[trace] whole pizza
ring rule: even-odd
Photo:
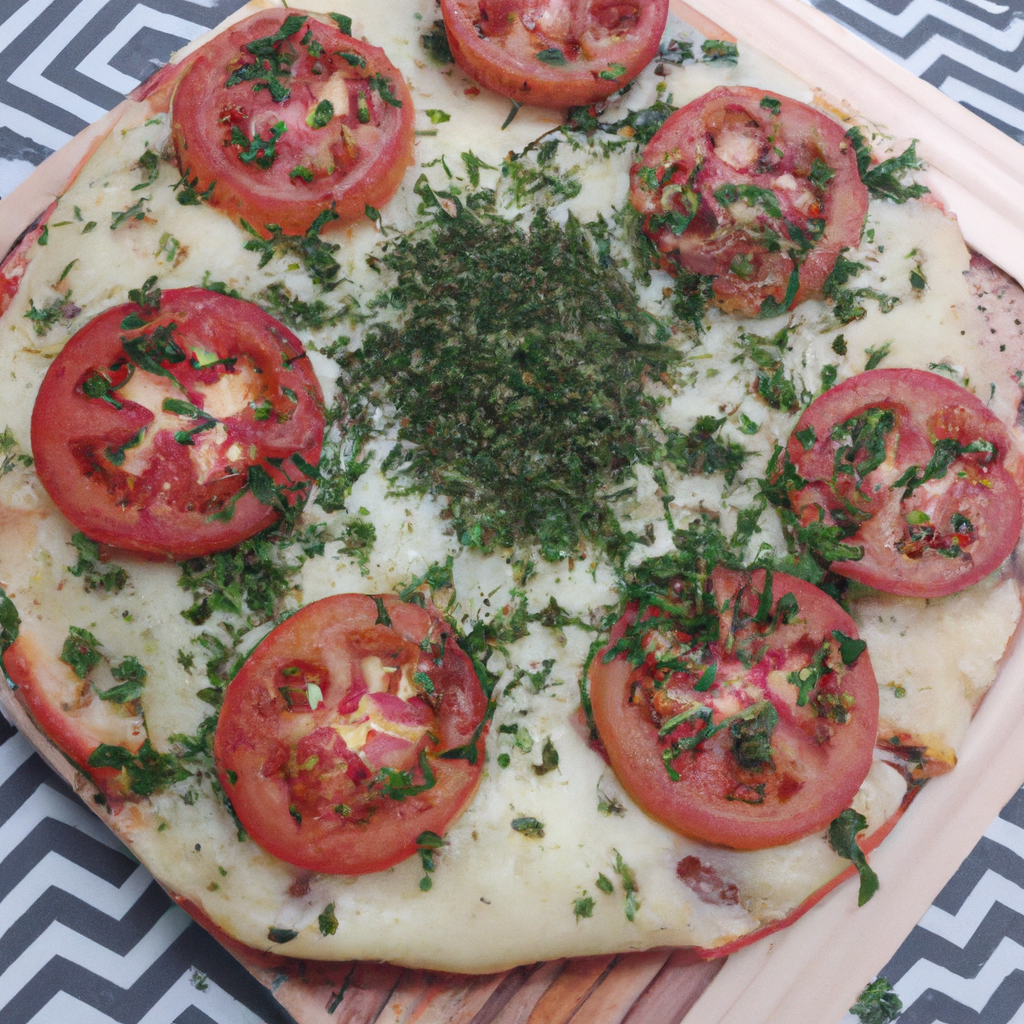
[[[968,254],[955,221],[921,182],[916,147],[819,100],[780,68],[670,18],[667,0],[574,3],[510,0],[395,0],[384,19],[364,2],[265,7],[234,23],[149,82],[1,269],[0,618],[9,695],[90,783],[98,811],[180,903],[220,935],[251,949],[316,960],[374,960],[474,974],[549,958],[680,945],[717,957],[785,925],[850,874],[866,903],[879,885],[867,859],[925,780],[948,770],[1019,621],[1022,597],[1013,559],[1023,523],[1024,451],[1017,422],[1024,349],[997,307],[1017,300],[1014,284],[989,297],[993,269]]]

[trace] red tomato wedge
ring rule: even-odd
[[[382,870],[416,853],[418,837],[427,830],[440,837],[474,796],[482,770],[488,703],[468,656],[461,651],[449,626],[435,610],[389,597],[343,594],[314,602],[276,628],[253,653],[228,687],[216,731],[214,749],[221,781],[243,825],[264,849],[290,863],[314,871],[336,874],[360,874]]]
[[[659,251],[662,268],[674,274],[678,267],[714,278],[712,287],[717,304],[727,312],[748,317],[773,315],[819,294],[842,248],[858,246],[868,206],[868,193],[860,178],[855,153],[841,126],[824,114],[796,100],[751,87],[717,87],[671,115],[646,148],[642,158],[631,170],[631,202],[643,216],[644,230]]]
[[[789,497],[794,510],[805,524],[817,522],[843,527],[848,544],[864,549],[861,559],[833,562],[832,571],[880,590],[904,596],[931,597],[954,593],[976,582],[999,567],[1015,547],[1024,523],[1021,488],[1022,458],[1003,423],[971,393],[943,376],[914,369],[877,369],[854,376],[815,399],[800,418],[788,443],[786,455],[799,476]]]
[[[198,193],[213,189],[208,202],[259,230],[274,223],[290,234],[304,234],[324,209],[332,209],[342,224],[365,216],[366,206],[381,208],[394,194],[413,158],[414,112],[407,84],[382,50],[343,33],[335,23],[308,12],[276,9],[257,12],[214,38],[193,57],[175,91],[171,106],[172,138],[181,172]]]
[[[809,583],[784,574],[744,573],[719,568],[712,571],[710,593],[689,599],[667,594],[644,612],[633,606],[612,630],[610,644],[594,658],[589,671],[590,698],[597,730],[619,781],[645,812],[675,831],[707,842],[745,850],[786,844],[827,827],[850,803],[870,769],[878,724],[878,688],[867,652],[851,618],[829,597]]]
[[[31,442],[39,479],[62,513],[89,538],[115,547],[154,554],[190,557],[228,548],[276,522],[288,505],[305,499],[312,484],[304,469],[319,463],[324,429],[323,396],[302,344],[291,332],[254,304],[197,288],[165,291],[153,305],[125,304],[103,312],[75,334],[48,369],[32,409]]]
[[[556,109],[589,104],[602,100],[632,81],[656,54],[667,21],[668,0],[440,0],[451,53],[465,73],[485,87],[518,102]]]

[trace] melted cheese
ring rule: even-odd
[[[593,634],[569,625],[560,631],[537,627],[508,648],[509,670],[551,668],[543,690],[520,686],[498,703],[479,794],[446,835],[429,893],[421,891],[419,858],[362,878],[307,875],[238,838],[237,825],[207,782],[193,778],[111,821],[164,885],[198,904],[223,929],[257,948],[269,948],[268,928],[292,929],[299,934],[279,951],[312,958],[384,960],[445,970],[484,971],[540,959],[669,945],[719,946],[784,917],[846,866],[819,833],[782,848],[743,852],[710,847],[665,830],[634,806],[576,724],[579,678]],[[774,412],[750,389],[751,369],[738,359],[740,331],[764,334],[791,324],[785,372],[814,393],[827,363],[843,378],[863,369],[868,352],[890,345],[886,365],[927,366],[941,361],[1011,422],[1020,391],[976,344],[982,329],[963,278],[968,256],[954,222],[932,205],[872,203],[864,245],[851,256],[869,267],[857,281],[900,299],[887,315],[870,301],[866,319],[839,328],[824,303],[811,301],[781,321],[742,322],[711,314],[704,336],[672,339],[684,354],[661,415],[683,431],[708,412],[727,417],[726,434],[753,453],[744,470],[729,487],[720,476],[683,477],[667,470],[674,521],[711,509],[728,532],[756,496],[755,484],[775,444],[788,438],[794,417]],[[163,289],[219,281],[251,298],[276,281],[307,301],[316,297],[306,274],[277,258],[261,269],[243,231],[208,206],[182,208],[174,199],[175,168],[161,160],[158,179],[139,192],[138,155],[167,145],[167,119],[143,108],[127,116],[58,203],[47,247],[34,249],[24,282],[0,326],[6,372],[0,380],[0,405],[17,440],[27,449],[32,397],[53,354],[88,318],[126,299],[126,290],[156,273]],[[217,617],[197,628],[180,615],[189,605],[174,566],[121,555],[130,583],[120,594],[87,593],[66,567],[75,560],[72,533],[29,470],[19,468],[0,479],[0,580],[50,658],[56,658],[69,625],[88,626],[109,650],[137,655],[149,672],[143,699],[147,732],[157,749],[173,749],[172,735],[194,733],[210,709],[196,695],[209,683],[187,658],[201,629],[217,632]],[[853,602],[882,690],[883,726],[907,734],[950,761],[1021,613],[1017,582],[1006,575],[938,603],[870,595]],[[371,442],[372,468],[356,482],[342,517],[370,510],[377,537],[364,567],[348,557],[341,539],[304,564],[287,609],[341,592],[385,593],[452,555],[459,622],[490,617],[516,586],[507,552],[488,557],[460,547],[435,496],[393,495],[378,468],[392,441]],[[356,31],[384,48],[409,81],[418,113],[417,164],[382,217],[389,232],[412,225],[419,200],[412,188],[422,168],[442,185],[437,159],[445,154],[458,181],[465,150],[494,166],[559,123],[552,112],[524,107],[503,132],[509,102],[476,89],[457,69],[429,65],[418,41],[437,13],[431,0],[409,0],[383,23],[371,0],[348,0]],[[755,84],[808,101],[810,90],[756,55],[745,51],[738,64],[670,67],[667,79],[647,73],[619,105],[647,106],[662,82],[679,105],[719,84]],[[617,599],[613,569],[595,553],[585,562],[539,563],[525,590],[529,608],[539,612],[553,598],[571,615],[596,618]],[[559,158],[585,187],[550,213],[590,221],[625,203],[628,151],[599,160],[583,151]],[[636,559],[672,549],[660,493],[649,467],[638,467],[636,492],[619,511],[637,533],[650,526],[653,542]],[[875,829],[896,811],[906,791],[901,774],[878,759],[853,803]],[[382,237],[368,220],[341,232],[343,273],[364,298],[380,286],[365,259]],[[82,312],[38,337],[23,314],[53,302],[62,270],[77,257],[65,280]],[[698,893],[679,879],[677,864],[694,856],[722,882],[722,899]],[[334,392],[338,366],[315,350],[310,357],[328,396]],[[626,916],[622,863],[635,873],[639,906],[632,921]],[[656,314],[671,279],[657,272],[642,298]],[[141,198],[146,214],[111,231],[112,216]],[[559,751],[557,771],[535,773],[546,739]],[[340,923],[336,935],[322,936],[316,918],[331,903]],[[543,835],[531,837],[510,828],[523,815],[543,822]],[[226,394],[207,398],[215,416],[248,398]],[[372,689],[389,685],[382,665],[362,665]],[[357,749],[370,724],[352,721],[342,734]],[[758,540],[781,546],[781,529],[768,517]],[[306,332],[303,339],[325,348],[337,331]],[[593,916],[576,918],[573,904],[590,896]],[[908,272],[919,265],[928,285],[915,291]],[[434,126],[422,111],[447,111],[451,120]],[[741,416],[759,426],[751,437],[739,432]],[[503,188],[497,173],[484,171],[485,184]],[[263,626],[245,639],[248,648],[266,634]],[[597,885],[601,875],[614,884],[610,895]]]

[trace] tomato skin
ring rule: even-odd
[[[347,594],[325,598],[307,606],[272,632],[249,658],[227,689],[213,746],[220,779],[242,823],[260,846],[288,863],[319,872],[354,875],[382,870],[416,853],[416,838],[426,830],[441,836],[474,796],[482,771],[487,701],[469,658],[459,649],[450,628],[434,609],[399,601],[396,597]],[[435,781],[432,786],[401,800],[384,794],[376,778],[383,767],[408,772],[421,784],[425,777],[417,768],[423,755]],[[403,701],[391,690],[414,671],[430,676],[435,692],[432,706],[421,693]],[[361,747],[353,732],[371,707],[392,722],[391,730],[375,729],[381,718],[372,718]],[[437,755],[475,741],[475,764],[463,758],[446,759]],[[315,679],[324,701],[308,700],[308,683]],[[388,677],[388,691],[373,690],[376,664],[378,678]],[[287,680],[304,679],[307,689],[291,688]]]
[[[452,56],[465,73],[485,87],[516,102],[556,109],[599,102],[631,81],[656,55],[667,18],[668,0],[440,0]],[[565,63],[553,65],[537,58],[537,52],[560,50]]]
[[[857,868],[852,863],[816,890],[786,916],[732,941],[716,947],[693,947],[695,959],[704,961],[726,957],[744,948],[792,925],[838,886],[857,876]],[[897,810],[879,827],[866,838],[858,838],[858,845],[864,854],[869,854],[880,846],[907,810],[921,788],[910,788]]]
[[[876,589],[903,596],[932,597],[954,593],[986,577],[1010,555],[1024,526],[1021,485],[1022,457],[1004,424],[974,395],[947,378],[924,370],[875,369],[855,376],[819,396],[801,416],[787,445],[788,458],[807,485],[790,493],[791,506],[804,521],[848,522],[848,508],[867,518],[845,543],[863,547],[862,559],[834,562],[831,570]],[[873,409],[891,411],[895,421],[885,443],[885,460],[858,484],[852,475],[842,474],[832,483],[840,440],[832,437],[833,428]],[[895,483],[914,464],[923,471],[935,454],[935,442],[946,437],[964,446],[980,439],[995,446],[995,455],[968,453],[957,458],[940,478],[917,487],[908,499]],[[807,450],[797,434],[814,431],[814,444]],[[955,524],[953,515],[963,516],[970,525]],[[926,523],[908,522],[923,515]]]
[[[606,654],[637,620],[637,608],[629,609],[612,631],[610,644],[592,661],[589,672],[590,696],[596,728],[620,783],[645,812],[669,828],[702,841],[739,849],[756,849],[786,844],[825,828],[851,801],[870,769],[878,724],[878,688],[866,649],[848,666],[838,665],[833,629],[856,640],[855,623],[834,601],[809,583],[777,572],[773,578],[773,615],[784,595],[793,594],[799,610],[795,619],[761,635],[748,624],[765,584],[765,572],[741,573],[719,567],[711,574],[711,591],[719,612],[719,639],[707,645],[708,663],[718,664],[713,685],[703,692],[694,687],[695,679],[673,671],[660,682],[650,655],[641,666],[633,666],[622,652],[606,662]],[[662,757],[677,732],[659,738],[659,728],[674,712],[653,713],[661,694],[672,695],[680,708],[711,701],[716,724],[734,710],[769,701],[779,717],[771,738],[774,768],[751,769],[740,766],[726,728],[669,761],[680,778],[673,780]],[[817,695],[803,707],[796,706],[798,688],[785,677],[810,665],[814,652],[829,642],[828,669],[815,693],[845,704],[847,715],[832,719],[818,710]],[[742,640],[763,651],[748,669],[738,655]],[[738,606],[748,620],[739,625],[733,610]],[[736,642],[735,650],[728,647],[726,638]]]
[[[647,146],[641,161],[631,169],[631,202],[644,218],[644,229],[658,251],[662,268],[675,274],[679,267],[712,278],[715,302],[728,313],[755,318],[769,296],[780,311],[819,295],[841,249],[858,245],[868,206],[868,192],[860,179],[855,153],[841,125],[822,113],[798,101],[757,88],[721,86],[673,113]],[[832,173],[826,182],[820,167],[814,178],[817,160]],[[791,277],[798,270],[798,288],[790,295]],[[747,200],[729,189],[747,190]],[[806,253],[798,231],[807,237]]]
[[[322,391],[298,338],[254,304],[194,287],[163,292],[160,308],[142,327],[126,330],[119,325],[128,315],[146,313],[132,302],[107,310],[77,332],[49,367],[33,407],[31,434],[36,470],[43,485],[67,520],[92,539],[117,548],[187,558],[231,547],[276,522],[282,511],[260,501],[246,483],[256,465],[279,487],[298,487],[288,498],[293,503],[307,494],[311,483],[290,459],[297,453],[314,467],[319,462],[324,426]],[[120,365],[122,378],[130,367],[122,339],[133,340],[174,324],[171,334],[186,358],[166,367],[180,385],[136,367],[125,387],[109,393],[121,407],[85,393],[82,385],[100,371],[114,379],[111,368]],[[221,426],[196,433],[188,445],[174,439],[178,430],[199,426],[203,421],[181,417],[167,418],[157,404],[170,399],[210,408]],[[228,360],[232,366],[192,366],[201,353],[204,359]],[[140,431],[146,432],[142,444],[130,444]],[[285,460],[281,467],[270,464],[269,459]]]
[[[134,753],[138,751],[147,738],[144,720],[138,703],[117,704],[100,699],[87,680],[79,678],[70,666],[51,655],[29,629],[22,625],[17,638],[2,655],[3,670],[16,685],[15,695],[37,725],[83,773],[88,774],[113,804],[129,795],[121,772],[113,768],[88,766],[89,757],[102,743],[123,747]]]
[[[365,206],[383,207],[398,188],[413,158],[414,110],[407,84],[381,49],[343,34],[332,21],[304,11],[274,9],[258,12],[221,33],[195,54],[176,88],[171,106],[172,138],[181,172],[201,192],[214,185],[210,204],[262,231],[267,224],[277,224],[288,234],[304,234],[323,209],[333,209],[340,225],[365,217]],[[302,27],[280,45],[283,52],[296,55],[287,75],[280,79],[290,91],[288,98],[278,103],[258,80],[226,84],[238,68],[255,60],[245,44],[275,35],[288,16],[305,17]],[[230,142],[236,129],[248,139],[269,139],[279,122],[287,126],[274,145],[274,155],[269,167],[258,165],[267,153],[245,164],[239,156],[245,147]],[[330,101],[336,115],[323,127],[315,128],[306,120],[323,99]],[[393,103],[383,99],[380,89],[369,85],[376,75],[389,82]],[[315,58],[301,41],[308,30],[323,53]],[[298,167],[310,180],[291,174]],[[361,118],[359,94],[366,102]]]

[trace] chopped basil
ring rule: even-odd
[[[141,198],[129,208],[123,211],[112,212],[111,219],[110,230],[115,230],[124,223],[133,220],[140,221],[144,219],[148,211],[144,209],[144,204],[152,199],[149,196]]]
[[[878,302],[880,311],[885,314],[889,312],[898,304],[899,299],[866,287],[854,289],[846,286],[853,277],[866,268],[865,264],[849,260],[841,251],[833,268],[823,285],[823,295],[833,303],[833,314],[843,325],[863,318],[866,314],[866,308],[858,301],[863,298],[871,298]]]
[[[129,790],[140,796],[148,796],[173,784],[188,778],[190,774],[177,757],[158,752],[147,738],[136,753],[118,745],[100,744],[90,755],[87,761],[89,768],[112,768],[125,773]]]
[[[535,55],[537,60],[549,65],[559,67],[566,66],[568,62],[560,49],[556,47],[552,47],[538,52]]]
[[[104,565],[101,561],[99,544],[79,532],[75,532],[70,542],[78,552],[78,558],[75,565],[65,567],[72,575],[83,580],[83,584],[86,591],[102,589],[109,593],[119,593],[127,583],[128,574],[122,566],[114,564]]]
[[[306,121],[307,126],[317,130],[321,129],[327,126],[334,116],[334,107],[330,100],[324,99],[319,102],[310,112],[307,116]]]
[[[542,776],[558,768],[559,760],[559,755],[550,737],[545,740],[542,750],[542,759],[541,764],[532,766],[536,775]]]
[[[727,484],[731,484],[747,458],[748,452],[736,442],[721,439],[721,432],[726,423],[726,417],[700,416],[689,434],[681,434],[673,430],[666,439],[664,445],[666,460],[682,473],[692,475],[723,473]]]
[[[616,859],[614,867],[615,871],[619,876],[625,895],[624,911],[627,919],[632,923],[635,919],[635,915],[641,904],[637,895],[638,887],[634,871],[624,861],[620,853],[615,850]]]
[[[824,190],[835,175],[835,171],[819,158],[815,158],[812,163],[811,172],[807,179],[819,190]]]
[[[928,481],[943,478],[956,460],[966,454],[980,454],[984,456],[983,463],[991,462],[997,453],[993,443],[982,438],[963,445],[954,438],[945,437],[935,440],[932,457],[923,469],[916,465],[910,465],[892,485],[893,489],[901,487],[905,488],[901,500],[905,501],[910,498],[915,490]]]
[[[60,656],[60,660],[71,667],[77,677],[84,680],[90,670],[98,665],[103,659],[99,651],[99,642],[93,634],[84,628],[71,626],[64,642]]]
[[[593,898],[585,895],[573,901],[573,910],[575,918],[577,922],[582,918],[592,918],[594,909],[594,902]]]
[[[147,147],[144,152],[137,162],[139,167],[147,174],[146,180],[133,186],[131,191],[138,191],[146,188],[155,182],[159,174],[158,157],[157,153]]]
[[[423,831],[416,839],[416,846],[420,857],[424,875],[420,880],[419,887],[422,891],[429,891],[432,887],[432,879],[428,876],[435,871],[436,866],[434,856],[436,851],[447,845],[442,837],[431,831]]]
[[[72,293],[70,289],[65,295],[59,297],[41,309],[36,307],[33,299],[29,299],[29,308],[23,315],[32,322],[34,331],[39,336],[45,336],[53,326],[62,320],[71,320],[81,312],[81,308],[72,301]]]
[[[809,664],[803,668],[789,672],[786,677],[788,682],[798,688],[797,706],[803,707],[807,705],[811,693],[825,675],[830,672],[826,660],[831,650],[830,644],[825,643],[820,646],[813,656]]]
[[[252,139],[247,138],[243,131],[236,126],[232,126],[230,141],[232,145],[240,147],[237,155],[244,164],[253,164],[262,169],[269,169],[276,158],[275,146],[277,141],[287,130],[285,121],[278,121],[270,130],[268,138],[264,139],[257,132]],[[315,109],[314,114],[321,109],[322,104]],[[333,114],[333,110],[331,106],[331,115],[327,117],[328,122]],[[329,101],[324,101],[329,108]]]
[[[889,354],[891,347],[891,342],[888,341],[877,347],[869,347],[866,351],[868,358],[865,364],[865,370],[871,370],[877,367],[884,358]]]
[[[714,189],[713,196],[721,205],[726,206],[742,201],[749,207],[760,206],[770,217],[781,218],[782,212],[778,199],[772,190],[764,188],[751,184],[738,184],[729,182]]]
[[[748,719],[740,718],[731,724],[730,731],[734,758],[740,767],[749,771],[762,771],[766,769],[774,769],[771,740],[779,721],[778,711],[770,701],[764,700],[755,705],[759,709],[753,717]]]
[[[847,667],[852,666],[867,647],[866,642],[860,639],[847,636],[841,631],[837,629],[832,631],[833,638],[838,642],[840,656],[843,663]]]
[[[269,927],[267,935],[269,941],[276,944],[284,944],[289,942],[298,937],[299,932],[295,930],[276,927]]]
[[[415,782],[415,771],[401,771],[387,766],[380,768],[370,783],[371,787],[378,788],[380,793],[386,798],[400,801],[431,789],[434,785],[436,780],[427,758],[426,752],[421,750],[419,758],[419,765],[423,780],[422,784]]]
[[[532,817],[519,817],[512,820],[511,825],[513,830],[528,838],[543,838],[544,834],[544,824]]]
[[[431,123],[435,125],[445,123],[451,120],[451,115],[440,109],[433,108],[431,109],[426,109],[425,113]]]
[[[402,101],[392,92],[393,83],[391,79],[379,73],[375,73],[368,81],[369,87],[377,91],[383,101],[389,105],[398,108],[402,108]]]
[[[227,79],[226,86],[230,87],[247,82],[253,82],[252,90],[256,92],[266,89],[274,101],[280,103],[288,99],[290,95],[290,88],[281,80],[290,77],[290,67],[296,56],[293,51],[282,48],[283,41],[298,32],[307,20],[306,16],[288,15],[277,32],[272,35],[245,44],[248,52],[257,58],[254,62],[242,64]]]
[[[339,29],[343,34],[351,36],[353,24],[351,17],[336,13],[330,13],[329,17],[334,20]]]
[[[600,72],[599,78],[610,81],[617,81],[625,75],[627,70],[625,66],[619,63],[611,63],[605,71]]]
[[[850,1012],[856,1016],[862,1024],[894,1024],[904,1008],[902,1001],[885,978],[878,978],[867,985],[860,994],[855,1004],[850,1008]]]
[[[111,674],[120,684],[105,690],[96,692],[102,700],[120,704],[128,703],[141,697],[147,676],[145,669],[134,656],[128,656],[119,664],[111,667]]]
[[[923,168],[921,162],[916,153],[916,142],[912,142],[903,153],[871,166],[871,149],[859,127],[854,126],[845,134],[854,147],[861,179],[872,197],[901,204],[928,193],[929,188],[917,183],[905,184],[905,177],[908,173]]]
[[[0,653],[4,652],[18,638],[21,621],[15,605],[9,598],[4,590],[0,587]]]
[[[828,842],[838,855],[852,861],[856,867],[860,876],[860,884],[858,896],[858,906],[864,906],[879,888],[879,881],[875,872],[871,869],[863,852],[858,845],[856,835],[867,827],[868,823],[865,817],[851,808],[847,808],[830,824],[828,832]]]
[[[456,534],[464,545],[487,550],[524,541],[538,542],[543,557],[553,562],[576,552],[584,536],[600,538],[614,519],[605,495],[623,484],[622,467],[654,460],[662,443],[654,428],[659,404],[635,385],[646,376],[656,380],[678,357],[675,351],[652,342],[632,289],[615,268],[601,266],[587,228],[571,218],[563,227],[539,213],[526,231],[483,207],[453,217],[440,206],[441,196],[422,177],[415,187],[429,213],[419,230],[392,242],[381,260],[396,278],[380,307],[400,310],[397,324],[391,316],[369,326],[360,355],[342,361],[345,392],[376,407],[394,405],[400,442],[381,467],[398,484],[448,495]],[[477,296],[471,307],[455,301],[451,280]],[[500,325],[517,323],[514,344]],[[575,399],[578,393],[592,396],[585,404]],[[489,285],[500,276],[502,289]]]
[[[212,182],[203,192],[198,191],[199,178],[196,176],[189,180],[188,175],[191,171],[190,167],[171,188],[177,193],[176,198],[178,203],[183,206],[192,205],[197,205],[211,198],[216,182]]]
[[[260,253],[259,268],[265,267],[272,258],[288,255],[295,255],[305,267],[312,281],[326,291],[336,288],[340,265],[333,255],[342,247],[337,243],[326,243],[319,238],[320,232],[325,225],[339,216],[329,208],[321,211],[303,235],[290,235],[283,232],[278,224],[263,225],[271,237],[266,238],[242,218],[240,224],[252,236],[244,245],[245,250]]]
[[[429,32],[420,36],[421,45],[434,62],[440,65],[454,64],[454,59],[451,53],[443,19],[434,20],[432,27]]]
[[[325,936],[336,934],[338,926],[338,920],[335,913],[335,904],[332,902],[326,906],[322,912],[318,915],[318,926],[321,934]]]
[[[708,39],[700,44],[704,61],[708,63],[721,62],[728,64],[735,64],[739,58],[738,49],[735,43],[722,40]]]
[[[177,380],[164,364],[177,365],[185,360],[185,355],[172,336],[177,324],[173,323],[156,327],[150,334],[141,334],[132,338],[122,337],[122,349],[128,357],[138,368],[155,375],[167,377],[177,384]]]

